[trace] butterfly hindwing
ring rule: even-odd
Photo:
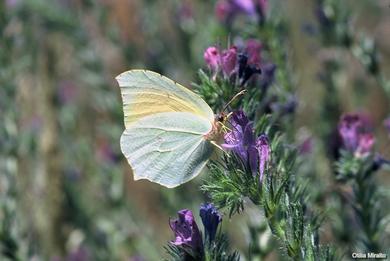
[[[124,131],[121,138],[121,148],[133,169],[135,180],[142,179],[146,179],[170,188],[175,187],[190,180],[199,174],[206,164],[213,150],[213,145],[203,137],[212,129],[211,123],[203,118],[188,112],[170,112],[166,113],[160,113],[142,118]]]

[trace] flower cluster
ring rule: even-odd
[[[256,139],[255,136],[252,123],[248,119],[243,111],[237,111],[232,114],[230,122],[231,127],[231,131],[226,133],[224,136],[225,144],[221,145],[225,148],[230,149],[239,156],[246,167],[255,176],[259,172],[260,182],[262,181],[265,168],[270,159],[270,147],[267,135],[263,134]]]
[[[228,24],[228,25],[232,23],[235,18],[240,14],[245,15],[258,20],[261,24],[265,21],[265,17],[267,8],[267,0],[219,0],[216,4],[215,9],[215,13],[217,18],[220,22]]]
[[[373,146],[375,142],[375,138],[373,134],[371,129],[371,125],[370,121],[367,116],[360,114],[346,114],[342,116],[338,126],[338,131],[341,138],[344,149],[352,153],[357,157],[364,157],[372,153]]]
[[[246,42],[244,47],[240,48],[233,46],[225,50],[221,50],[214,46],[208,47],[204,53],[204,59],[208,67],[213,73],[214,80],[220,71],[225,78],[229,78],[233,75],[238,75],[241,85],[243,85],[250,79],[252,75],[261,73],[260,65],[261,63],[261,56],[262,44],[259,40],[251,39]],[[266,77],[264,78],[265,82],[269,82],[273,80],[273,76],[275,68],[275,65],[268,66],[267,64]]]
[[[197,260],[201,260],[204,255],[205,248],[203,244],[202,235],[195,221],[192,211],[187,209],[182,210],[178,211],[178,218],[170,221],[170,226],[175,235],[175,240],[171,242],[173,245],[177,246],[182,250],[184,254],[189,255]],[[199,214],[202,220],[204,226],[205,232],[205,241],[211,243],[215,238],[218,226],[222,222],[222,218],[213,204],[209,203],[201,205]]]
[[[230,76],[235,72],[237,60],[237,47],[234,46],[226,50],[220,51],[217,47],[213,46],[207,48],[204,54],[204,59],[206,63],[215,76],[221,70],[225,76],[229,77]]]

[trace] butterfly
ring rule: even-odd
[[[154,72],[145,70],[131,70],[118,75],[116,79],[120,87],[122,97],[125,129],[120,140],[121,150],[132,168],[135,180],[145,179],[169,188],[177,187],[199,175],[205,167],[217,145],[215,141],[220,137],[220,121],[215,119],[214,113],[207,103],[198,95],[181,85],[166,77]]]

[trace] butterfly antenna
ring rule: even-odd
[[[211,145],[212,144],[222,151],[225,152],[223,148],[214,141],[210,141]]]
[[[246,92],[245,88],[244,90],[242,90],[235,95],[224,107],[222,111],[225,111],[230,104],[236,99],[240,96],[244,94]]]

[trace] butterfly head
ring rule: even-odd
[[[205,137],[206,140],[213,141],[218,143],[223,137],[224,132],[225,134],[226,127],[225,123],[227,122],[228,116],[225,112],[221,112],[215,116],[214,122],[212,124],[212,129]]]

